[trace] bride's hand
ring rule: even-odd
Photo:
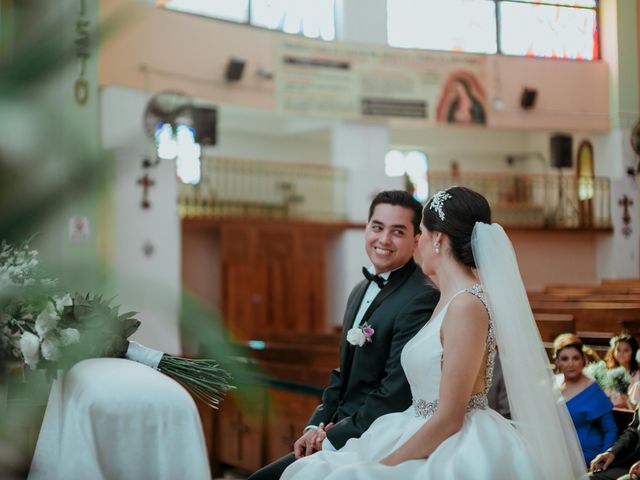
[[[393,466],[397,465],[402,462],[395,458],[395,452],[386,457],[380,461],[380,463],[386,466]]]

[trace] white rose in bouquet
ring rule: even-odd
[[[45,360],[52,361],[56,361],[59,357],[59,351],[58,346],[54,340],[50,339],[44,339],[41,344],[41,350],[42,356]]]
[[[20,347],[25,363],[34,369],[39,361],[40,357],[39,355],[40,343],[39,337],[29,332],[24,332],[20,339]]]
[[[62,313],[63,308],[66,306],[71,306],[73,305],[73,301],[70,295],[71,294],[67,294],[62,297],[59,297],[55,298],[55,307],[56,311]]]
[[[35,326],[36,333],[43,339],[48,333],[56,328],[59,318],[55,309],[54,305],[50,302],[48,302],[44,310],[40,313],[36,319]]]
[[[351,344],[355,346],[360,346],[360,347],[364,345],[366,341],[366,337],[361,328],[351,328],[347,333],[347,341]]]
[[[80,342],[80,335],[78,330],[73,328],[67,328],[60,331],[59,336],[59,341],[61,346],[64,347]]]

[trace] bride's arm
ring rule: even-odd
[[[435,414],[404,444],[381,461],[384,465],[396,465],[407,460],[426,458],[446,439],[461,429],[466,412],[467,405],[473,390],[486,349],[486,340],[488,329],[488,314],[480,300],[470,295],[459,295],[450,305],[441,327],[443,350],[442,377],[440,385],[440,395],[438,408]]]

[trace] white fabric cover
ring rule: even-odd
[[[29,476],[30,480],[59,480],[176,479],[210,479],[210,472],[200,419],[194,401],[183,387],[168,377],[144,365],[126,359],[100,358],[82,361],[56,380],[52,387]]]

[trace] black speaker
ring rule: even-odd
[[[554,134],[550,139],[550,152],[551,166],[557,168],[568,168],[572,167],[572,138],[570,135],[562,134]]]
[[[192,112],[193,123],[195,134],[195,141],[201,145],[215,145],[217,141],[217,109],[212,107],[195,107]]]
[[[234,58],[231,58],[228,62],[226,67],[225,74],[225,78],[228,82],[239,81],[242,77],[246,61]]]
[[[526,110],[533,109],[535,106],[538,91],[536,89],[525,87],[522,92],[520,100],[520,104],[522,108]]]

